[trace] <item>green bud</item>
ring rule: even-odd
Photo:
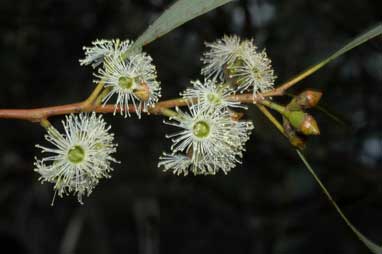
[[[322,96],[322,92],[314,90],[305,90],[305,91],[301,93],[292,99],[292,101],[286,106],[290,110],[299,110],[303,109],[312,108],[316,106],[320,100]]]
[[[285,116],[293,127],[298,131],[305,135],[319,135],[320,133],[316,120],[310,115],[309,114],[302,111],[286,111],[284,114]]]
[[[302,107],[307,108],[311,108],[316,106],[320,100],[322,96],[322,92],[313,90],[306,90],[298,96],[298,100],[299,100]]]

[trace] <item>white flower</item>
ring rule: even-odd
[[[201,72],[208,78],[218,78],[223,81],[229,81],[237,86],[237,90],[241,92],[251,89],[254,95],[259,92],[264,92],[273,89],[273,87],[276,77],[271,65],[271,61],[264,50],[262,52],[258,52],[257,47],[254,45],[253,40],[245,40],[241,41],[237,36],[224,36],[224,38],[213,43],[206,43],[206,45],[209,49],[204,55],[202,60],[205,65]]]
[[[182,130],[166,137],[172,138],[173,145],[171,146],[172,155],[165,154],[160,158],[161,162],[157,166],[164,166],[166,171],[172,168],[174,173],[179,174],[184,173],[188,170],[196,174],[214,174],[221,169],[225,174],[238,163],[240,163],[245,142],[249,139],[250,131],[254,128],[250,122],[239,122],[232,119],[229,111],[222,111],[217,108],[214,110],[207,109],[202,107],[198,104],[189,107],[191,114],[185,113],[177,109],[178,115],[172,118],[175,122],[166,123],[181,128]]]
[[[122,41],[118,39],[111,40],[107,40],[101,39],[103,40],[97,40],[92,43],[93,47],[82,47],[85,52],[85,58],[79,60],[81,65],[90,65],[90,63],[94,69],[103,62],[105,57],[109,56],[118,57],[129,49],[132,44],[132,42],[128,40]]]
[[[231,69],[231,73],[230,77],[235,78],[238,85],[238,90],[243,92],[249,89],[252,89],[254,95],[259,92],[264,92],[272,90],[273,88],[276,77],[273,70],[271,64],[271,60],[267,56],[265,50],[260,53],[251,53],[247,51],[244,51],[242,57],[242,64],[232,65]]]
[[[211,109],[217,108],[226,109],[230,107],[241,108],[247,108],[239,102],[233,101],[229,99],[229,96],[233,94],[234,90],[223,84],[217,84],[215,80],[205,80],[203,83],[198,80],[190,82],[193,84],[193,88],[188,88],[180,95],[184,98],[190,100],[197,99],[197,103],[201,107]]]
[[[156,80],[157,76],[156,69],[152,62],[152,58],[144,52],[130,56],[125,61],[120,57],[106,57],[104,65],[104,69],[99,69],[97,77],[105,81],[105,88],[110,89],[109,93],[102,99],[105,105],[115,93],[118,96],[115,105],[114,115],[119,108],[120,110],[120,114],[126,116],[124,117],[130,116],[129,107],[129,103],[132,103],[133,109],[139,118],[141,117],[141,111],[147,112],[148,107],[156,103],[161,95],[160,91],[161,91],[160,83]],[[98,83],[100,81],[94,81]]]
[[[234,35],[235,36],[229,36],[225,35],[222,39],[219,39],[213,43],[205,43],[206,47],[209,48],[209,51],[205,52],[201,59],[205,66],[202,70],[202,74],[209,78],[214,78],[212,79],[218,78],[223,81],[224,72],[224,68],[226,64],[234,61],[240,55],[243,50],[243,47],[239,37]]]
[[[39,173],[41,182],[49,182],[54,183],[54,189],[61,198],[65,194],[69,195],[71,193],[77,195],[78,200],[82,205],[82,197],[85,195],[89,196],[94,188],[98,183],[100,179],[110,177],[109,172],[113,170],[110,164],[117,161],[111,155],[116,152],[116,146],[113,142],[114,138],[113,134],[109,133],[110,127],[106,125],[101,115],[97,116],[95,113],[89,114],[82,113],[79,115],[71,115],[66,117],[66,122],[62,121],[65,130],[65,134],[61,134],[53,127],[49,127],[47,135],[45,135],[45,139],[54,146],[53,148],[37,145],[35,146],[42,149],[42,153],[48,153],[52,154],[39,160],[35,157],[35,171]]]

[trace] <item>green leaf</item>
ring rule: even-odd
[[[330,202],[334,207],[344,221],[347,225],[353,232],[365,245],[372,253],[378,254],[382,254],[382,247],[379,246],[370,240],[361,233],[349,220],[342,211],[333,198],[329,192],[319,178],[312,167],[310,165],[303,154],[299,151],[301,150],[296,150],[297,153],[300,158],[304,164],[305,166],[312,175]]]
[[[347,120],[346,121],[344,116],[341,116],[337,113],[335,113],[331,110],[330,110],[326,107],[320,104],[319,104],[315,106],[316,109],[324,114],[336,123],[348,130],[351,130],[350,121]]]
[[[283,86],[285,90],[314,73],[321,68],[333,60],[350,50],[366,42],[371,39],[376,37],[382,34],[382,24],[379,24],[375,26],[375,27],[360,35],[332,54],[320,62],[297,75],[295,77],[281,85],[282,86]]]
[[[157,18],[153,24],[149,26],[147,30],[137,39],[134,45],[135,48],[139,48],[149,43],[162,36],[192,19],[204,14],[214,9],[233,0],[179,0],[170,7],[158,18]]]

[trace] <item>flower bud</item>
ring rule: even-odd
[[[293,147],[296,147],[302,150],[305,149],[305,141],[299,136],[294,132],[292,133],[290,134],[292,135],[287,136],[290,143]]]
[[[233,121],[239,121],[244,115],[244,113],[240,112],[236,112],[232,111],[231,113],[230,111],[230,116]]]
[[[150,96],[151,95],[149,86],[145,82],[141,81],[139,85],[134,91],[134,95],[140,99],[141,101],[145,101],[149,100]]]
[[[297,110],[311,108],[316,106],[320,100],[322,96],[322,92],[314,90],[305,90],[305,91],[296,96],[288,105],[288,109],[291,110]]]
[[[304,108],[311,108],[316,106],[320,100],[322,96],[322,92],[314,90],[306,90],[298,95],[297,98],[298,103]]]
[[[284,113],[285,116],[293,127],[298,131],[305,135],[319,135],[320,133],[317,122],[316,121],[311,115],[302,111],[288,111]]]
[[[292,146],[296,147],[300,149],[304,149],[305,147],[305,141],[304,137],[299,136],[293,128],[287,119],[284,116],[283,121],[284,132],[285,134]]]
[[[317,123],[313,116],[306,114],[304,120],[300,126],[300,130],[303,134],[308,135],[319,135],[320,133],[320,131]]]

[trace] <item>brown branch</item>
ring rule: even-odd
[[[0,109],[0,118],[25,120],[33,122],[40,122],[52,116],[83,112],[94,111],[101,113],[107,113],[114,112],[114,105],[95,106],[94,103],[103,89],[104,82],[100,81],[89,97],[85,101],[77,103],[50,107],[31,109]],[[243,103],[255,103],[262,100],[267,97],[278,96],[282,96],[285,91],[312,74],[339,56],[353,48],[360,45],[370,39],[380,35],[381,33],[381,26],[379,23],[376,27],[361,35],[322,61],[312,66],[281,85],[272,91],[254,96],[250,93],[229,96],[234,101],[239,101]],[[178,106],[183,106],[187,105],[187,101],[183,99],[173,99],[159,102],[149,109],[148,113],[157,114],[162,114],[162,109],[171,108]],[[129,108],[129,112],[134,112],[135,108],[130,105]]]
[[[87,112],[94,111],[100,113],[110,113],[114,112],[114,104],[108,104],[104,106],[98,106],[90,105],[86,99],[85,101],[76,103],[47,107],[28,109],[0,109],[0,119],[13,119],[24,120],[34,122],[40,122],[43,120],[53,116],[63,115],[72,113]],[[186,106],[189,102],[187,100],[180,98],[172,99],[159,102],[149,108],[149,113],[154,114],[161,114],[161,110],[165,108],[170,108]],[[232,101],[239,101],[243,103],[255,103],[267,97],[279,95],[277,89],[272,91],[254,96],[250,93],[229,96]],[[129,112],[135,112],[133,105],[129,105]],[[117,108],[117,112],[121,112],[121,108]]]
[[[74,104],[69,104],[57,106],[48,107],[31,109],[0,109],[0,118],[8,119],[12,119],[25,120],[33,122],[39,122],[44,119],[46,119],[51,116],[68,114],[73,113],[78,113],[87,110],[83,107],[83,103],[72,103]]]

